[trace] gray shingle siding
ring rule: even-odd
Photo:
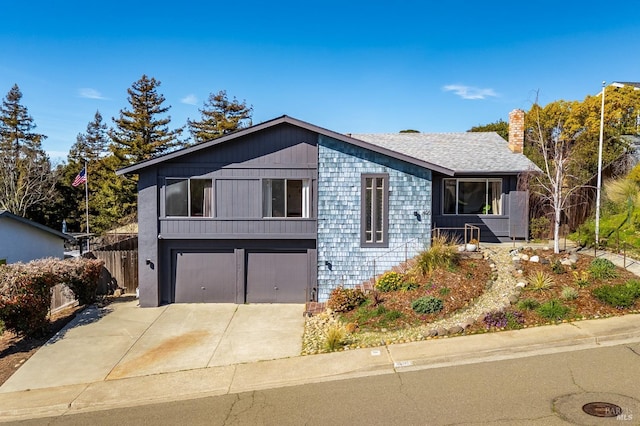
[[[417,254],[430,240],[431,219],[430,215],[432,178],[431,171],[321,135],[319,139],[318,185],[318,300],[322,302],[327,300],[332,289],[338,286],[353,287],[392,267]],[[362,248],[360,239],[361,213],[361,177],[363,173],[389,173],[389,228],[388,232],[389,246],[384,248]],[[414,212],[419,212],[421,221],[417,219]]]

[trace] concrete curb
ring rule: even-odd
[[[0,394],[0,422],[13,421],[29,418],[52,416],[170,401],[190,399],[361,377],[510,359],[636,342],[640,342],[640,314],[535,327],[521,330],[437,339],[418,342],[324,354],[190,370],[91,383]],[[127,401],[121,400],[126,389]]]

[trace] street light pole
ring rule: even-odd
[[[599,140],[598,159],[597,189],[596,200],[596,208],[595,231],[595,240],[596,248],[598,248],[599,242],[599,231],[600,213],[601,195],[602,173],[602,160],[603,142],[604,120],[605,92],[606,83],[604,80],[602,83],[602,102],[601,109],[600,132]]]

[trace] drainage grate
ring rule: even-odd
[[[616,417],[622,414],[623,412],[622,408],[612,403],[602,402],[591,402],[583,405],[582,410],[586,413],[592,416],[599,417]]]

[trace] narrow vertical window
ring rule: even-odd
[[[378,175],[369,175],[367,174],[362,176],[361,223],[361,245],[364,247],[368,246],[377,247],[388,247],[388,175],[384,174]]]

